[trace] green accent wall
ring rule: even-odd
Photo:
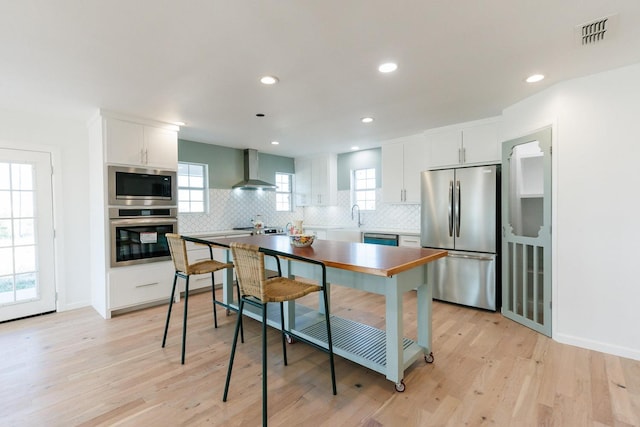
[[[244,178],[244,150],[210,144],[178,139],[178,161],[208,164],[209,178],[209,188],[224,189],[229,189]],[[275,184],[275,172],[294,173],[294,158],[267,154],[258,152],[259,178]]]
[[[337,174],[338,172],[337,182],[338,190],[350,190],[351,180],[351,171],[357,169],[376,168],[376,187],[380,188],[382,183],[381,172],[381,148],[374,148],[374,149],[338,154],[337,159]]]

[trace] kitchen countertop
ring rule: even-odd
[[[353,231],[358,230],[364,233],[382,233],[404,235],[420,236],[420,230],[401,229],[393,228],[379,228],[363,226],[359,227],[340,226],[330,225],[323,225],[303,224],[303,228],[307,229],[305,228],[320,230],[338,230]]]
[[[250,234],[250,230],[237,230],[230,229],[226,230],[220,230],[197,232],[186,232],[181,234],[188,236],[195,237],[210,237],[208,236],[215,237],[224,236],[241,235],[245,235]]]
[[[415,236],[420,236],[420,230],[412,230],[392,228],[376,228],[363,226],[359,228],[346,226],[322,225],[303,225],[304,229],[319,230],[330,230],[359,231],[363,233],[380,233],[404,235]],[[224,230],[216,230],[192,232],[185,232],[180,234],[193,237],[214,237],[240,235],[245,235],[250,232],[247,230],[239,230],[228,229]]]

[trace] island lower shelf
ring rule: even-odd
[[[334,354],[359,364],[384,375],[389,379],[397,383],[403,380],[390,377],[387,367],[386,354],[386,332],[375,327],[351,320],[332,315],[330,317]],[[296,326],[290,331],[295,335],[326,348],[327,344],[327,336],[324,316],[309,307],[296,304]],[[405,370],[420,357],[429,354],[429,350],[421,348],[416,342],[408,338],[403,337],[402,343],[403,351],[403,370]],[[279,307],[276,303],[268,306],[267,323],[274,328],[280,329],[280,318]],[[244,315],[261,321],[259,311],[252,307],[245,305]]]

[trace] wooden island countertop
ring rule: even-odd
[[[212,238],[206,239],[211,243],[227,247],[233,242],[252,244],[284,254],[288,254],[324,262],[326,266],[351,271],[385,277],[389,277],[448,255],[446,250],[406,247],[398,247],[350,242],[325,240],[315,240],[312,246],[303,248],[294,247],[290,243],[288,236],[280,235],[254,235],[241,237],[223,238]]]

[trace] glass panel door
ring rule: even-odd
[[[546,335],[551,336],[551,128],[530,135],[503,143],[502,188],[503,253],[502,284],[502,311],[505,316]]]
[[[54,253],[51,184],[51,162],[49,153],[4,149],[0,149],[0,321],[13,319],[55,310]]]

